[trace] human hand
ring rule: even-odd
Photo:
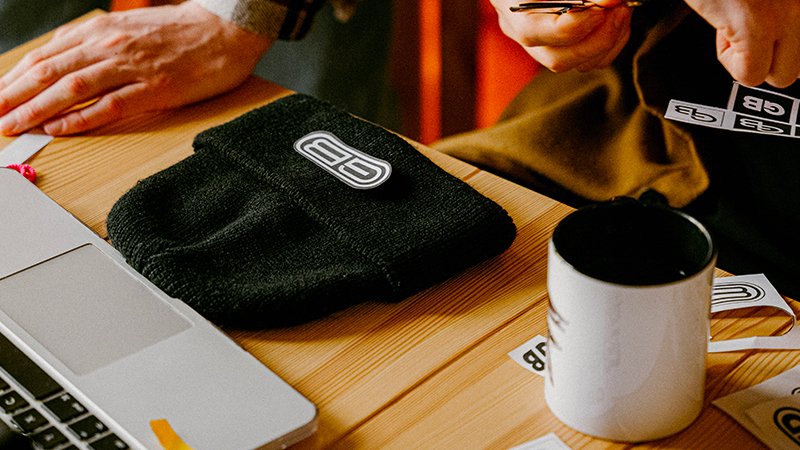
[[[733,78],[744,84],[753,86],[766,82],[777,87],[785,87],[793,83],[800,75],[800,0],[769,1],[757,0],[687,0],[685,2],[717,30],[716,39],[717,57]]]
[[[623,0],[598,0],[593,2],[599,6],[580,11],[561,14],[541,14],[528,11],[518,12],[511,12],[509,7],[518,5],[520,0],[491,0],[498,14],[500,26],[504,33],[520,44],[535,60],[551,71],[560,72],[576,69],[580,71],[587,71],[609,65],[622,49],[630,36],[631,9],[622,5]]]
[[[47,134],[57,135],[80,133],[137,113],[169,109],[191,103],[232,89],[245,80],[263,54],[271,46],[273,39],[243,29],[209,12],[191,1],[175,6],[159,6],[105,14],[75,25],[69,25],[59,28],[51,41],[25,55],[21,61],[0,79],[0,133],[8,135],[20,133],[41,124]]]

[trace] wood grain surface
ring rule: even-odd
[[[569,207],[415,143],[418,149],[440,166],[506,208],[517,225],[518,235],[510,250],[400,303],[366,302],[321,320],[292,328],[259,331],[225,330],[230,336],[318,405],[320,412],[318,433],[297,448],[510,448],[554,431],[571,448],[620,448],[634,445],[596,440],[565,427],[549,411],[543,399],[543,379],[521,368],[506,354],[536,335],[546,335],[546,243],[555,224],[571,211]],[[194,135],[291,92],[267,81],[251,78],[244,85],[225,95],[173,111],[134,117],[83,135],[58,138],[30,161],[41,175],[37,186],[99,234],[105,237],[105,217],[115,201],[138,181],[189,156]],[[800,351],[750,351],[708,355],[707,405],[695,423],[679,435],[638,446],[657,448],[762,448],[760,443],[726,414],[709,403],[714,399],[759,383],[800,363]],[[712,318],[714,336],[781,333],[789,323],[771,312],[725,313]],[[28,50],[42,43],[46,36],[0,56],[0,73],[6,71]],[[0,148],[14,139],[0,136]]]

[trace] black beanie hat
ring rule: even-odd
[[[140,182],[115,203],[106,221],[110,239],[132,266],[174,298],[178,297],[214,323],[239,327],[270,327],[291,325],[319,317],[366,300],[396,301],[418,292],[506,249],[515,237],[515,226],[504,210],[460,180],[444,172],[398,136],[352,116],[320,100],[299,93],[278,100],[198,135],[194,142],[195,153],[179,163]],[[368,187],[389,175],[378,187]],[[301,152],[310,149],[310,158]]]

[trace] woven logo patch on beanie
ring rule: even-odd
[[[343,182],[356,189],[372,189],[384,183],[391,175],[392,167],[388,162],[362,152],[348,145],[332,133],[325,131],[314,131],[297,140],[293,145],[296,151]]]

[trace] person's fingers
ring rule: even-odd
[[[85,46],[78,46],[70,49],[63,53],[41,61],[30,68],[24,76],[16,79],[0,91],[0,116],[27,101],[51,86],[58,81],[69,74],[96,63],[103,58],[97,54],[87,54]]]
[[[746,85],[754,86],[763,83],[769,74],[773,58],[773,49],[772,45],[765,45],[764,41],[750,39],[740,42],[724,42],[721,47],[718,45],[718,58],[721,64],[726,68],[733,78]]]
[[[58,41],[66,39],[69,34],[83,26],[86,24],[80,23],[68,23],[57,27],[54,31],[53,36],[53,41]]]
[[[576,67],[577,71],[586,72],[597,69],[607,67],[613,62],[627,43],[631,32],[628,29],[620,38],[612,49],[601,55],[597,58],[584,64],[581,64]]]
[[[622,8],[616,8],[605,11],[606,19],[582,40],[571,45],[561,46],[540,46],[529,49],[529,54],[541,64],[554,72],[562,72],[577,68],[585,70],[595,67],[607,60],[613,60],[626,41],[629,35],[628,25],[630,18],[630,11]]]
[[[604,16],[601,10],[595,8],[581,12],[558,15],[554,14],[542,14],[530,12],[507,14],[499,15],[501,30],[524,47],[549,46],[563,46],[572,44],[581,40],[603,21]]]
[[[592,3],[597,6],[603,8],[615,8],[613,7],[623,6],[623,4],[624,0],[593,0]]]
[[[541,45],[562,46],[572,44],[583,40],[605,21],[607,16],[606,12],[601,10],[592,8],[584,11],[548,16],[553,20],[544,21],[539,29],[540,36],[537,37],[536,44]]]
[[[794,83],[800,76],[800,35],[794,34],[784,38],[776,43],[769,75],[767,76],[765,81],[771,85],[780,88],[786,87]]]
[[[69,112],[62,116],[49,121],[44,124],[43,128],[46,133],[54,136],[74,134],[93,129],[132,115],[154,110],[151,93],[148,87],[143,83],[136,83],[124,86],[119,89],[104,95],[96,102],[84,108]]]
[[[53,57],[78,47],[84,39],[80,36],[63,37],[64,34],[75,30],[75,26],[65,26],[58,29],[57,36],[46,44],[29,52],[11,69],[0,77],[0,117],[7,112],[20,104],[20,98],[19,91],[13,90],[9,91],[16,80],[25,79],[29,81],[32,79],[46,85],[47,80],[51,82],[57,71],[58,64],[48,61]],[[22,95],[23,101],[31,97]]]
[[[91,60],[77,66],[84,66],[99,60],[100,53],[108,53],[109,48],[97,39],[112,33],[106,33],[106,28],[113,23],[110,13],[106,15],[98,16],[77,24],[68,24],[58,27],[55,31],[52,39],[43,45],[29,52],[10,70],[0,77],[0,107],[3,103],[5,94],[3,91],[13,84],[15,80],[30,76],[33,69],[33,76],[44,79],[51,75],[50,68],[47,64],[41,64],[77,48],[83,48],[84,55],[91,54],[96,57]],[[68,58],[74,58],[74,53]],[[94,40],[99,42],[90,43]],[[4,112],[0,111],[0,115]]]
[[[39,47],[29,52],[10,70],[0,78],[0,90],[10,85],[12,82],[28,72],[33,66],[54,56],[67,51],[81,44],[82,40],[76,37],[66,39],[54,39]]]
[[[132,81],[126,71],[122,70],[114,61],[106,60],[68,74],[40,93],[16,108],[0,119],[0,131],[4,134],[15,134],[36,126],[60,113],[118,87]]]
[[[616,29],[616,34],[613,38],[614,45],[607,51],[599,56],[589,64],[584,64],[577,67],[579,71],[586,71],[609,66],[619,54],[628,42],[630,35],[630,26],[631,16],[630,12],[623,11],[613,18]]]

